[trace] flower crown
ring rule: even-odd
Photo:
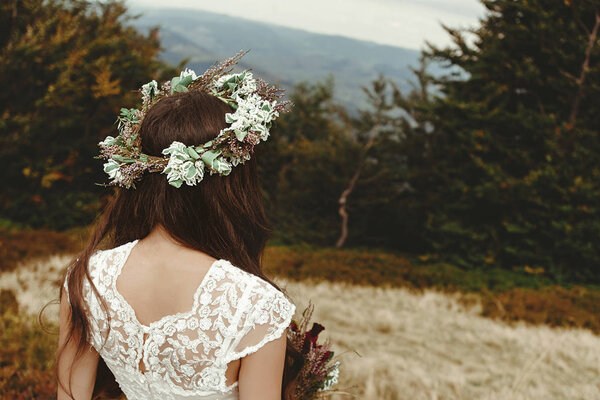
[[[283,96],[283,90],[270,86],[262,80],[254,78],[251,72],[246,70],[241,73],[231,74],[231,69],[246,52],[240,52],[233,57],[214,65],[198,77],[193,70],[187,69],[159,87],[155,79],[141,87],[142,101],[142,109],[132,109],[122,108],[117,121],[119,133],[117,137],[108,136],[99,144],[101,151],[100,158],[106,159],[104,170],[111,180],[110,185],[116,185],[127,188],[134,187],[134,183],[146,172],[159,172],[167,174],[168,184],[178,188],[184,183],[193,186],[203,179],[205,167],[211,174],[228,175],[233,167],[250,159],[255,145],[268,139],[272,122],[278,117],[280,112],[287,112],[291,103],[287,101],[280,102],[276,101]],[[226,114],[225,118],[229,126],[221,130],[215,138],[205,143],[189,146],[177,141],[172,142],[169,147],[162,151],[163,157],[146,155],[142,151],[139,130],[148,109],[161,99],[179,92],[201,91],[215,96],[231,106],[234,112]]]

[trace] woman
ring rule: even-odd
[[[100,143],[106,171],[114,184],[121,186],[110,205],[105,209],[87,247],[70,266],[61,292],[59,348],[57,370],[59,386],[58,399],[89,399],[100,395],[117,396],[121,390],[128,399],[268,400],[290,397],[300,357],[286,343],[286,335],[295,307],[275,284],[263,274],[260,261],[269,230],[261,202],[254,146],[267,138],[271,123],[287,105],[276,101],[281,93],[248,74],[226,74],[242,53],[199,76],[188,70],[159,88],[154,81],[142,87],[143,107],[139,110],[124,110],[119,120],[120,135]]]

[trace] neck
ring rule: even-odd
[[[181,246],[167,231],[161,224],[157,224],[147,236],[143,239],[146,243],[158,246]]]

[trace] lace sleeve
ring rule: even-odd
[[[104,340],[99,332],[108,325],[105,312],[101,305],[99,298],[95,295],[88,279],[85,276],[82,283],[81,296],[83,309],[87,316],[89,325],[87,341],[97,350],[99,350]],[[94,283],[101,294],[106,293],[105,282],[99,279],[99,274],[103,269],[101,267],[103,250],[97,250],[90,258],[88,262],[88,270]],[[71,303],[68,284],[71,277],[72,266],[69,266],[66,271],[63,286],[67,302]]]
[[[63,283],[63,287],[65,290],[65,296],[67,296],[67,302],[71,304],[71,298],[69,295],[69,278],[71,274],[71,267],[70,265],[65,273],[65,279]],[[88,267],[90,271],[94,271],[93,270],[94,265],[97,260],[98,255],[102,250],[98,250],[91,256],[88,263]],[[83,292],[84,296],[91,290],[88,282],[84,278],[83,285]],[[76,261],[80,261],[78,257]]]
[[[230,347],[227,362],[240,358],[257,351],[267,343],[280,337],[289,325],[294,314],[296,307],[284,294],[265,281],[261,281],[251,289],[247,299],[240,301],[243,309],[237,325],[238,331]]]

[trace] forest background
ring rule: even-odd
[[[257,149],[267,214],[273,226],[269,270],[293,279],[312,277],[356,283],[479,293],[483,300],[483,314],[508,319],[600,330],[600,252],[595,245],[600,235],[600,114],[597,110],[600,87],[600,1],[585,0],[484,0],[486,15],[474,29],[446,29],[454,44],[440,48],[430,44],[413,67],[412,89],[383,75],[364,88],[358,111],[335,99],[335,78],[296,84],[288,94],[294,105],[293,112],[281,117],[268,142]],[[188,62],[172,65],[161,59],[161,31],[157,28],[144,32],[132,26],[132,17],[122,1],[92,3],[81,0],[30,0],[2,2],[0,9],[0,160],[3,169],[0,190],[0,271],[11,272],[27,259],[80,249],[90,225],[111,196],[113,189],[93,184],[106,182],[96,143],[115,132],[115,120],[120,108],[137,106],[140,86],[153,79],[166,81]],[[9,312],[14,293],[2,290],[3,313]],[[28,345],[16,345],[11,356],[18,358]]]

